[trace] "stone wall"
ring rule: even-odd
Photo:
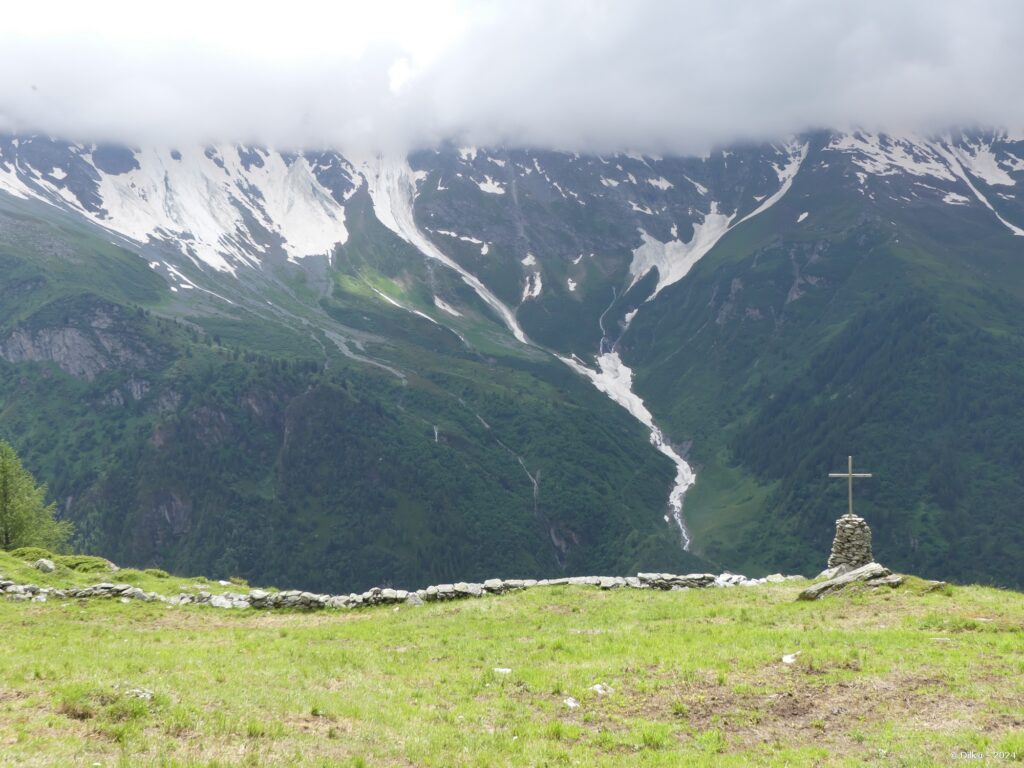
[[[539,580],[527,579],[490,579],[482,583],[459,583],[437,585],[414,591],[377,587],[358,594],[337,595],[319,594],[296,590],[277,591],[254,589],[244,592],[225,592],[217,595],[205,590],[168,596],[146,591],[132,585],[104,582],[83,588],[57,588],[15,583],[0,576],[0,592],[10,599],[26,601],[45,602],[49,599],[117,599],[125,603],[137,600],[148,602],[156,601],[172,605],[206,605],[217,608],[294,609],[345,609],[384,604],[420,605],[426,602],[455,600],[529,589],[564,585],[595,587],[601,589],[639,589],[682,590],[704,588],[753,587],[802,577],[777,574],[757,579],[729,573],[717,575],[705,573],[679,575],[664,573],[640,573],[633,577],[571,577]]]

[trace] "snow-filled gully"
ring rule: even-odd
[[[413,213],[416,176],[404,158],[377,157],[360,163],[378,220],[426,256],[450,267],[496,312],[516,339],[525,344],[531,344],[518,323],[513,311],[496,297],[477,277],[463,268],[434,245],[416,225]],[[651,444],[675,464],[676,474],[668,501],[669,513],[665,519],[678,527],[682,549],[689,551],[691,538],[683,513],[683,496],[697,478],[689,464],[665,438],[642,399],[632,389],[633,371],[623,363],[615,347],[615,341],[606,335],[602,339],[594,370],[575,357],[555,356],[585,378],[649,430]],[[677,281],[734,226],[735,215],[720,214],[713,203],[711,212],[706,215],[703,227],[698,226],[690,243],[674,243],[655,252],[648,237],[636,254],[630,270],[634,283],[651,268],[659,268],[658,290]],[[754,217],[768,209],[784,196],[807,154],[807,145],[787,146],[788,159],[785,165],[776,168],[780,183],[780,189],[739,223]],[[536,478],[527,472],[537,492]]]
[[[428,257],[437,260],[456,271],[484,302],[494,309],[515,338],[522,343],[530,344],[511,309],[502,302],[474,275],[468,272],[437,248],[416,225],[413,212],[413,201],[415,197],[415,175],[404,159],[388,159],[379,156],[360,163],[377,218],[389,229]],[[675,480],[669,499],[671,519],[679,528],[683,550],[689,550],[690,537],[682,515],[682,497],[696,479],[689,465],[666,440],[639,396],[632,391],[632,371],[622,363],[615,351],[608,351],[599,356],[597,372],[588,368],[577,360],[562,357],[558,358],[585,377],[650,430],[652,445],[673,461],[677,468]],[[517,457],[534,486],[535,500],[538,489],[537,478],[529,473],[521,458]]]
[[[602,354],[597,358],[598,370],[591,369],[575,358],[559,357],[560,360],[591,381],[596,388],[626,410],[650,431],[650,441],[655,448],[673,461],[676,467],[676,474],[673,487],[668,500],[672,521],[679,527],[682,548],[688,551],[692,542],[683,516],[683,496],[695,481],[696,477],[690,466],[667,441],[640,397],[632,389],[632,370],[622,362],[617,352],[613,350]]]
[[[466,270],[436,247],[416,225],[413,213],[413,202],[415,195],[415,177],[405,158],[397,159],[378,157],[361,163],[376,215],[382,224],[430,258],[439,261],[458,273],[464,282],[471,287],[480,298],[497,313],[515,338],[522,343],[529,343],[513,312],[474,275]]]

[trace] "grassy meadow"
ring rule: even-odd
[[[666,592],[557,587],[449,603],[313,613],[267,612],[74,599],[32,603],[0,600],[0,766],[893,766],[980,764],[959,757],[961,752],[986,753],[985,765],[1024,760],[1024,594],[979,587],[951,587],[927,593],[925,583],[911,578],[899,590],[852,591],[813,603],[795,602],[802,581],[745,588]],[[1,554],[0,571],[7,578],[53,584],[135,580],[140,586],[170,594],[199,588],[240,590],[206,581],[127,571],[108,575],[59,571],[46,577]]]

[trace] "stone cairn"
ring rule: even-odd
[[[836,522],[836,532],[828,564],[829,569],[843,565],[856,569],[869,563],[873,562],[870,528],[864,519],[852,513],[848,513],[839,518]]]

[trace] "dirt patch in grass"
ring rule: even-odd
[[[751,748],[765,744],[824,744],[836,751],[856,750],[863,739],[859,734],[887,722],[898,722],[916,730],[940,732],[992,724],[982,704],[969,698],[960,698],[946,689],[945,680],[926,676],[896,676],[819,684],[798,669],[787,669],[765,675],[763,679],[749,685],[755,692],[737,692],[732,685],[715,685],[702,682],[684,684],[671,702],[665,700],[671,689],[663,689],[641,711],[649,718],[682,720],[697,730],[719,729],[734,747]],[[1009,718],[994,729],[1009,733],[1014,729]]]

